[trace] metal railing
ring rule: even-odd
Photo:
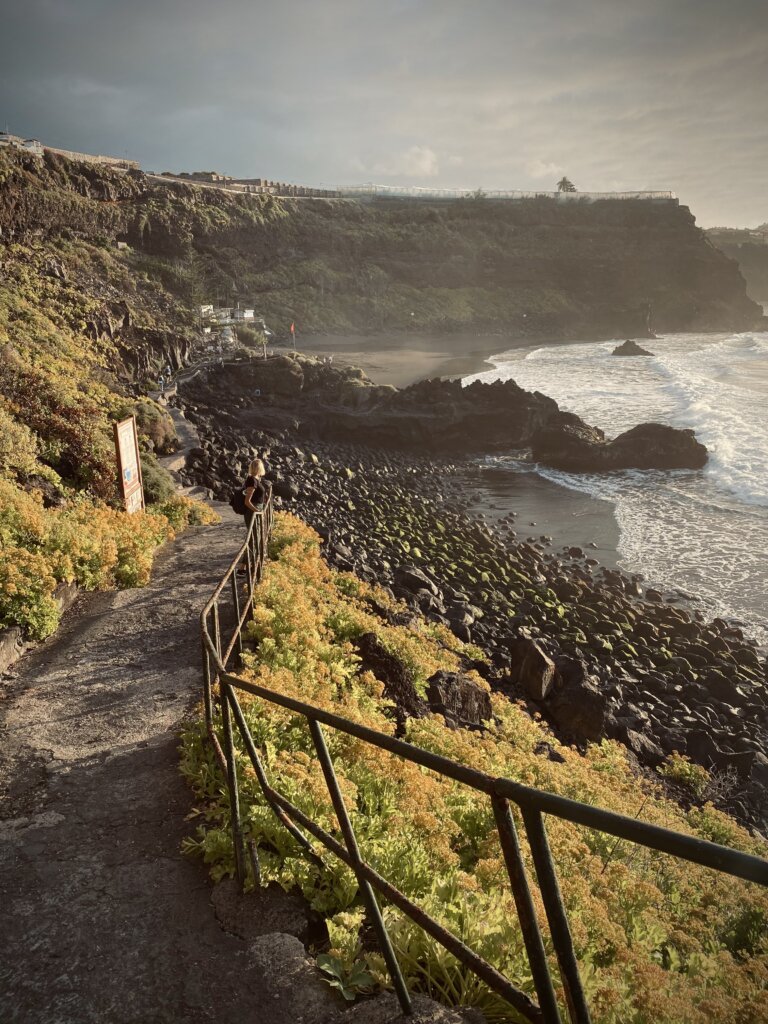
[[[590,1019],[561,890],[546,831],[545,814],[762,885],[768,885],[768,861],[726,847],[487,774],[329,712],[237,677],[227,668],[243,650],[242,631],[253,606],[255,588],[262,576],[272,519],[271,499],[262,513],[254,516],[245,542],[201,614],[206,729],[228,784],[237,877],[242,886],[246,875],[246,851],[239,805],[238,772],[233,730],[236,726],[264,798],[282,823],[318,865],[323,865],[305,831],[352,869],[403,1012],[411,1014],[411,999],[382,918],[374,889],[406,915],[533,1024],[560,1024],[560,1013],[510,802],[520,811],[560,973],[568,1014],[573,1024],[589,1024]],[[325,739],[323,726],[350,735],[476,790],[490,799],[539,1004],[372,868],[360,850]],[[235,692],[242,691],[305,717],[338,822],[343,843],[327,832],[271,785]],[[256,845],[249,841],[249,859],[255,882],[260,878]],[[233,633],[224,647],[224,600]],[[236,568],[245,566],[244,597],[241,593]]]
[[[592,202],[602,200],[625,200],[678,201],[675,193],[667,190],[607,192],[570,192],[539,190],[496,190],[444,188],[413,186],[398,186],[367,183],[362,185],[350,186],[339,186],[338,191],[343,198],[406,198],[443,200],[452,199],[526,200],[535,199],[549,199],[561,202]]]

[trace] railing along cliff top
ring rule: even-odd
[[[348,865],[357,877],[359,889],[404,1014],[411,1014],[411,1001],[400,966],[385,927],[374,889],[398,908],[527,1019],[535,1024],[560,1024],[561,1017],[516,826],[509,805],[516,804],[521,815],[557,961],[570,1020],[575,1024],[589,1024],[590,1018],[544,819],[547,814],[762,885],[768,885],[768,861],[716,844],[526,786],[507,778],[497,778],[324,710],[244,680],[228,670],[243,651],[242,631],[253,609],[255,589],[261,578],[266,558],[273,513],[271,500],[253,517],[244,542],[201,614],[205,726],[228,785],[237,878],[242,886],[246,877],[246,843],[240,811],[238,761],[234,741],[235,726],[264,798],[283,825],[316,863],[323,864],[307,834]],[[370,865],[359,847],[322,727],[340,731],[470,787],[490,799],[531,970],[538,1003],[413,902]],[[235,692],[239,690],[296,713],[307,721],[343,841],[333,837],[272,786]],[[255,884],[261,879],[256,842],[248,840],[249,861]],[[244,589],[238,583],[237,568],[245,564]],[[225,628],[232,633],[225,641]]]
[[[341,196],[347,198],[389,198],[444,199],[461,199],[524,200],[544,198],[561,202],[592,202],[602,200],[647,200],[678,202],[675,193],[667,190],[651,191],[591,192],[568,192],[537,190],[478,190],[408,186],[396,186],[368,183],[355,186],[342,186],[337,190]]]

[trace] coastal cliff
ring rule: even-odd
[[[155,180],[135,170],[125,174],[47,154],[44,160],[5,152],[0,161],[0,225],[3,240],[25,244],[67,239],[97,245],[133,280],[124,297],[130,306],[146,306],[140,278],[162,287],[157,301],[178,332],[193,330],[197,302],[247,300],[280,333],[294,320],[304,334],[329,332],[482,331],[542,339],[647,335],[653,331],[742,330],[761,325],[763,311],[748,296],[738,267],[709,243],[688,209],[673,202],[605,201],[561,204],[546,198],[514,202],[474,199],[437,203],[397,199],[367,204],[344,200],[278,199]],[[116,255],[116,242],[125,242],[129,249]]]
[[[736,262],[746,282],[748,294],[764,305],[768,305],[768,224],[764,224],[755,230],[744,230],[728,228],[713,228],[706,231],[708,240],[728,257]]]

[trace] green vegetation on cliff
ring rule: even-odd
[[[222,291],[230,278],[259,304],[261,312],[282,322],[296,320],[304,331],[485,330],[520,336],[566,338],[644,334],[649,303],[655,330],[736,329],[753,325],[761,312],[746,296],[744,281],[735,268],[710,247],[686,208],[638,201],[559,205],[551,199],[512,203],[471,200],[441,203],[390,201],[374,204],[303,202],[286,203],[286,214],[247,241],[234,234],[217,257]]]
[[[550,817],[547,827],[596,1024],[702,1024],[716,1020],[755,1024],[765,1019],[768,991],[768,895],[754,886]],[[461,786],[331,729],[325,732],[363,854],[373,867],[533,995],[533,986],[489,802]],[[418,690],[437,669],[457,670],[462,652],[476,657],[443,627],[414,619],[409,626],[389,624],[375,609],[397,610],[385,593],[348,574],[331,571],[321,559],[317,535],[294,517],[278,514],[272,548],[249,633],[256,650],[245,655],[243,677],[392,735],[396,720],[380,679],[362,669],[352,641],[368,632],[410,671]],[[557,742],[539,723],[501,695],[491,694],[494,719],[483,732],[447,728],[439,714],[406,720],[405,739],[481,770],[685,832],[765,855],[765,846],[709,805],[685,813],[648,782],[640,785],[622,746],[607,740],[580,753]],[[263,882],[298,888],[327,921],[331,948],[322,962],[359,991],[387,981],[381,960],[364,939],[364,914],[354,874],[328,854],[324,870],[311,861],[267,807],[242,746],[237,752],[245,835],[258,845]],[[335,832],[334,815],[304,719],[242,692],[238,695],[273,784],[328,831]],[[387,907],[385,921],[410,985],[446,1002],[478,1005],[492,1022],[519,1020],[503,1003],[395,909]],[[234,872],[227,790],[200,722],[190,726],[184,738],[183,769],[196,791],[201,825],[188,850],[202,854],[216,879]],[[557,978],[552,948],[546,948]]]
[[[0,153],[0,193],[3,197],[0,245],[0,617],[0,627],[19,626],[27,637],[42,639],[56,628],[60,614],[55,592],[59,584],[75,582],[88,589],[140,585],[147,581],[155,548],[189,522],[209,519],[208,509],[172,495],[168,479],[155,457],[171,448],[176,436],[168,413],[150,399],[133,397],[129,371],[117,345],[121,331],[132,318],[125,301],[127,295],[147,331],[167,324],[170,302],[156,283],[139,281],[105,244],[69,229],[48,237],[59,216],[84,225],[83,234],[93,236],[105,227],[99,211],[83,211],[84,198],[43,187],[38,178],[25,179],[24,163]],[[142,442],[148,501],[156,500],[151,513],[131,517],[118,511],[113,422],[135,413]],[[35,219],[22,231],[15,228],[20,208],[29,212],[34,205]]]
[[[132,277],[124,299],[144,304],[143,287],[155,286],[176,331],[194,325],[194,304],[203,301],[249,301],[280,331],[294,320],[304,333],[397,330],[480,330],[534,337],[583,337],[644,334],[649,303],[656,330],[740,329],[755,326],[761,311],[748,297],[736,266],[710,245],[685,206],[636,200],[562,204],[547,198],[509,203],[479,199],[435,203],[391,200],[368,204],[339,200],[286,199],[234,193],[175,182],[161,184],[139,173],[124,174],[48,156],[42,161],[7,154],[0,157],[0,224],[6,237],[74,237],[104,246],[120,238],[132,247],[116,261]]]

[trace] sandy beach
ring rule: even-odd
[[[535,346],[537,342],[530,339],[503,335],[452,334],[436,335],[409,334],[373,336],[326,336],[297,340],[298,351],[312,355],[332,358],[335,366],[354,366],[362,368],[371,379],[380,384],[388,384],[401,388],[425,378],[466,376],[489,368],[487,362],[489,356],[503,352],[511,348]]]
[[[564,547],[580,548],[606,568],[617,568],[620,532],[612,503],[559,485],[540,476],[532,469],[528,471],[520,465],[504,464],[487,460],[479,460],[480,471],[466,479],[472,495],[472,514],[483,517],[488,524],[497,524],[512,511],[516,516],[511,525],[519,540],[552,538],[547,547],[555,552]]]

